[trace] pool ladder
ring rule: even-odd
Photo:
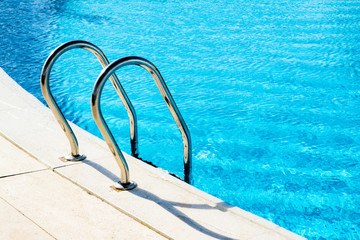
[[[44,98],[67,137],[71,147],[71,153],[63,158],[69,161],[79,161],[83,160],[87,157],[79,153],[79,148],[77,139],[75,135],[56,102],[51,92],[49,81],[51,69],[58,58],[64,53],[72,49],[81,48],[89,51],[95,55],[101,64],[103,68],[94,86],[91,98],[91,108],[94,119],[99,129],[115,159],[120,169],[121,173],[120,190],[130,190],[136,187],[136,183],[130,181],[129,170],[127,163],[123,155],[106,123],[102,113],[100,105],[101,94],[106,81],[109,78],[126,109],[130,120],[130,133],[131,155],[138,158],[138,143],[137,120],[135,109],[117,77],[115,71],[124,66],[131,65],[136,65],[145,69],[151,74],[173,117],[182,134],[184,155],[184,181],[190,184],[191,176],[191,166],[192,158],[191,153],[192,149],[190,133],[185,122],[160,73],[156,66],[149,61],[140,57],[132,56],[121,58],[110,64],[103,52],[95,45],[86,41],[77,40],[65,43],[61,45],[52,52],[46,60],[41,73],[41,88]]]

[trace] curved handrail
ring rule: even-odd
[[[79,154],[79,149],[77,139],[55,100],[51,92],[49,84],[49,80],[51,69],[58,58],[64,53],[72,49],[78,48],[82,48],[89,51],[95,55],[104,69],[109,64],[108,60],[102,51],[95,45],[86,41],[78,40],[65,43],[56,48],[49,56],[44,64],[41,74],[41,89],[46,102],[49,106],[58,122],[65,133],[71,145],[71,154],[65,157],[67,160],[74,161],[84,160],[87,157]],[[138,145],[137,122],[136,114],[133,106],[115,74],[110,77],[113,85],[121,99],[128,113],[130,121],[130,138],[132,155],[136,157],[138,156]]]
[[[151,74],[165,101],[182,134],[183,139],[184,159],[184,178],[185,182],[190,183],[191,175],[191,153],[192,149],[190,133],[170,93],[160,73],[153,63],[143,58],[134,56],[129,56],[116,60],[103,69],[98,78],[94,86],[91,99],[91,106],[94,119],[99,129],[115,158],[121,170],[121,185],[130,184],[128,167],[125,159],[120,150],[103,117],[100,106],[101,93],[106,81],[115,71],[124,66],[131,65],[137,65],[142,67],[148,71]]]

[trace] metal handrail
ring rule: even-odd
[[[107,125],[103,117],[100,106],[100,102],[102,90],[107,79],[117,70],[122,67],[129,65],[137,65],[142,67],[148,71],[151,74],[167,105],[182,134],[184,155],[184,181],[190,184],[191,174],[191,163],[192,157],[191,153],[192,149],[190,133],[175,102],[172,97],[160,73],[154,64],[144,58],[133,56],[129,56],[116,60],[103,69],[96,82],[92,93],[91,102],[92,113],[95,121],[101,133],[114,156],[121,171],[121,180],[120,184],[124,186],[131,184],[129,176],[129,171],[127,163]]]
[[[81,48],[89,51],[95,55],[104,69],[109,63],[109,62],[103,52],[95,45],[86,41],[77,40],[65,43],[56,48],[49,56],[44,64],[41,74],[41,89],[46,102],[49,106],[58,122],[65,133],[71,145],[71,154],[64,157],[70,161],[79,161],[85,159],[87,156],[79,154],[78,142],[71,127],[69,125],[55,100],[51,92],[49,84],[49,80],[51,69],[58,58],[64,53],[72,49]],[[133,106],[115,74],[113,74],[110,79],[114,87],[121,99],[127,111],[130,121],[130,138],[132,155],[136,157],[138,156],[138,145],[137,122],[136,114]]]

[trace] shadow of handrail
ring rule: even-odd
[[[176,206],[184,206],[188,208],[193,208],[206,210],[207,209],[212,209],[217,208],[206,204],[184,204],[176,202],[165,200],[152,193],[145,190],[139,187],[130,193],[147,200],[151,200],[178,218],[186,224],[196,230],[214,238],[225,240],[234,240],[236,239],[221,234],[211,230],[202,225],[198,223],[194,220],[175,207]]]
[[[110,171],[97,163],[88,159],[84,160],[83,159],[82,163],[87,164],[89,166],[93,168],[101,173],[109,179],[114,182],[116,182],[120,181],[120,178],[115,174]]]
[[[219,239],[230,240],[234,240],[236,239],[221,234],[209,229],[206,227],[200,224],[190,217],[175,207],[189,208],[207,210],[212,209],[216,209],[226,213],[227,204],[224,202],[220,202],[215,205],[217,206],[211,206],[207,204],[198,204],[184,203],[172,201],[165,200],[154,194],[145,190],[139,186],[129,193],[133,194],[141,198],[152,201],[170,213],[175,216],[189,226],[198,231],[211,237]],[[87,159],[82,162],[93,168],[101,173],[109,179],[114,182],[119,182],[119,177],[107,169],[91,160]]]

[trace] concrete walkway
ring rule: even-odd
[[[138,183],[138,187],[131,191],[116,192],[112,187],[119,179],[120,171],[106,144],[98,138],[72,124],[71,125],[78,139],[81,153],[86,155],[87,159],[81,162],[64,162],[58,159],[69,153],[70,147],[64,134],[49,110],[35,98],[20,87],[0,69],[0,221],[0,239],[164,239],[304,239],[297,235],[257,216],[230,205],[183,182],[124,153],[129,166],[131,179]]]

